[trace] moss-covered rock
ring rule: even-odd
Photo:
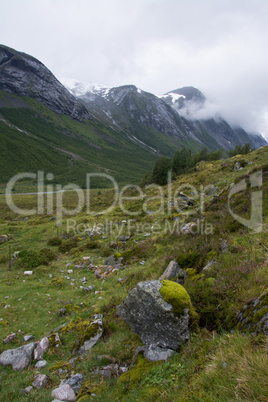
[[[161,287],[159,291],[162,296],[163,296],[164,300],[173,306],[172,311],[172,312],[178,316],[182,314],[183,314],[185,309],[189,309],[190,311],[191,306],[191,302],[190,297],[187,292],[183,286],[175,282],[167,280],[166,280],[161,281],[161,282],[163,286]]]
[[[190,325],[191,329],[195,331],[198,329],[198,325],[199,317],[192,304],[190,297],[185,288],[181,285],[175,282],[165,280],[161,282],[163,286],[159,290],[165,301],[173,306],[172,311],[175,315],[179,317],[181,315],[185,313],[185,309],[187,309],[189,313],[190,321]]]
[[[136,288],[132,289],[128,296],[118,308],[119,314],[127,323],[133,331],[137,333],[146,346],[157,345],[162,348],[176,350],[183,343],[188,340],[190,335],[189,328],[189,314],[191,306],[190,298],[185,289],[180,285],[171,281],[161,281],[157,280],[155,281],[139,282]]]
[[[253,300],[249,303],[243,307],[243,309],[238,316],[238,322],[237,326],[239,330],[243,331],[248,330],[253,336],[259,333],[263,333],[268,336],[268,288],[261,296]]]
[[[88,351],[91,347],[95,345],[98,340],[101,336],[103,331],[102,322],[102,315],[95,315],[94,320],[86,319],[82,319],[80,318],[76,320],[71,322],[60,330],[61,334],[64,335],[70,332],[75,332],[78,334],[78,338],[74,341],[71,349],[73,353],[77,353],[82,354]]]

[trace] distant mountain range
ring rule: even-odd
[[[87,84],[71,80],[64,80],[62,85],[42,63],[33,57],[0,44],[0,128],[1,158],[0,164],[2,183],[14,174],[23,170],[36,169],[48,170],[55,174],[55,180],[81,182],[81,176],[87,172],[110,172],[120,183],[135,182],[147,171],[151,169],[157,157],[161,155],[172,156],[178,148],[186,147],[196,151],[205,146],[210,150],[222,148],[228,150],[248,142],[256,149],[267,144],[262,135],[249,133],[240,127],[233,128],[219,116],[215,119],[194,120],[189,110],[202,110],[206,100],[203,94],[196,88],[186,87],[171,91],[161,96],[156,96],[131,85],[109,88],[93,84]]]

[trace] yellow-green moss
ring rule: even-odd
[[[183,314],[185,309],[189,309],[190,326],[193,331],[197,331],[198,329],[199,316],[192,305],[190,297],[185,288],[181,285],[175,282],[173,282],[168,280],[164,280],[160,282],[164,285],[161,287],[159,291],[163,297],[165,301],[173,306],[172,311],[175,315],[179,316]]]
[[[7,326],[11,324],[7,321],[3,320],[0,321],[0,322],[1,327],[2,326]]]
[[[83,346],[86,341],[91,339],[92,338],[96,335],[100,327],[99,326],[97,323],[93,324],[92,324],[88,327],[86,329],[78,339],[73,343],[71,351],[77,350],[82,346]]]
[[[173,306],[172,312],[176,315],[178,316],[182,314],[183,314],[185,309],[189,309],[190,311],[191,306],[191,302],[189,294],[187,292],[183,286],[175,282],[173,282],[168,280],[164,280],[160,282],[164,285],[159,290],[165,301]]]
[[[55,372],[59,370],[60,368],[63,369],[70,371],[74,369],[73,368],[69,362],[61,361],[58,362],[49,368],[50,373],[51,372]]]
[[[84,381],[86,382],[83,382],[82,386],[77,396],[77,401],[82,401],[87,400],[87,399],[91,394],[91,385],[89,381]]]
[[[134,385],[141,381],[146,373],[154,366],[159,364],[159,362],[153,362],[155,363],[150,362],[146,359],[138,355],[137,360],[137,364],[127,372],[123,374],[119,377],[118,382],[124,384],[129,383],[132,385]]]
[[[71,322],[62,328],[60,331],[61,334],[64,335],[72,331],[77,332],[79,336],[77,340],[73,343],[71,350],[73,351],[80,348],[85,342],[86,341],[90,339],[97,334],[98,331],[100,327],[97,323],[93,324],[92,323],[93,321],[89,319],[84,319],[80,318],[76,320]]]
[[[61,277],[57,277],[53,279],[52,279],[50,283],[52,285],[56,285],[60,287],[63,287],[64,283],[63,279]]]

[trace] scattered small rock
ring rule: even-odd
[[[49,339],[47,337],[43,337],[38,344],[35,350],[34,351],[34,359],[37,360],[42,360],[43,358],[44,353],[48,350],[49,346]]]
[[[47,365],[47,361],[43,360],[40,360],[36,363],[35,368],[41,369],[43,368]]]
[[[45,387],[47,385],[49,377],[44,374],[38,374],[35,378],[33,382],[32,381],[32,386],[37,389],[41,389]]]
[[[162,275],[159,278],[160,281],[163,280],[167,279],[168,280],[176,278],[180,273],[182,271],[178,263],[174,260],[171,260],[166,269]]]
[[[62,308],[58,310],[57,313],[58,317],[61,317],[67,315],[68,313],[66,308]]]
[[[52,391],[52,398],[55,398],[61,401],[64,401],[73,402],[76,400],[76,396],[74,391],[69,384],[62,384],[57,388]]]
[[[82,384],[84,380],[84,376],[82,374],[76,373],[78,374],[73,375],[68,379],[63,382],[64,384],[68,384],[73,390],[76,394],[78,394],[81,388]]]
[[[23,393],[28,394],[32,391],[33,387],[31,386],[26,387],[24,390],[23,388]]]
[[[4,339],[4,343],[6,344],[11,343],[15,338],[16,340],[16,335],[17,334],[13,333],[9,335]]]
[[[23,339],[24,339],[24,342],[28,342],[34,339],[34,336],[29,334],[28,334],[26,335],[25,335]]]

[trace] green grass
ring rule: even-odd
[[[0,197],[0,235],[9,234],[12,240],[0,244],[0,314],[1,342],[8,335],[15,332],[18,338],[8,345],[1,343],[0,352],[23,345],[23,334],[31,333],[37,340],[65,323],[71,323],[73,330],[68,333],[60,333],[61,343],[59,349],[51,349],[44,355],[49,364],[41,371],[50,377],[50,382],[46,388],[38,391],[33,390],[29,396],[23,396],[22,389],[30,385],[37,371],[33,363],[23,372],[14,372],[9,368],[0,367],[0,383],[1,401],[51,401],[51,390],[56,388],[65,376],[56,370],[59,366],[70,367],[66,364],[72,357],[72,344],[83,335],[73,323],[92,319],[95,313],[103,313],[104,332],[102,338],[83,359],[75,362],[73,371],[85,374],[84,400],[91,400],[87,390],[96,394],[95,401],[115,400],[122,401],[232,401],[265,401],[268,397],[268,391],[265,376],[267,372],[267,341],[261,334],[254,338],[249,333],[241,333],[236,330],[236,316],[245,304],[257,297],[268,287],[267,200],[267,147],[243,157],[249,163],[240,171],[233,171],[234,163],[243,156],[239,156],[223,161],[201,162],[197,171],[182,175],[172,182],[172,195],[181,186],[189,183],[196,188],[214,183],[218,192],[223,191],[219,196],[204,196],[205,208],[202,215],[198,205],[179,212],[172,209],[170,215],[165,204],[162,214],[148,215],[144,213],[133,217],[135,221],[131,222],[131,238],[125,243],[118,241],[120,235],[126,234],[126,229],[121,225],[121,233],[106,230],[90,239],[84,233],[71,233],[70,239],[60,238],[66,234],[68,216],[63,216],[62,226],[57,226],[57,221],[51,219],[56,214],[29,216],[26,220],[10,211],[3,196]],[[175,356],[167,362],[149,363],[140,358],[137,365],[125,377],[104,379],[93,373],[114,359],[118,364],[130,366],[136,349],[142,343],[118,315],[117,307],[139,281],[158,279],[170,261],[175,259],[189,273],[184,285],[200,318],[199,328],[192,331],[191,340],[181,348]],[[253,233],[241,224],[236,225],[229,215],[227,206],[228,186],[239,181],[256,169],[263,169],[263,232]],[[78,224],[92,227],[97,224],[105,225],[106,220],[117,222],[130,218],[117,206],[107,214],[95,216],[88,215],[84,209],[72,218]],[[173,227],[174,217],[179,218],[180,227],[193,220],[202,218],[213,225],[214,234],[198,233],[194,234],[170,233],[164,230],[168,222]],[[119,253],[123,256],[126,265],[124,269],[112,272],[102,279],[97,279],[94,273],[96,267],[102,267],[107,256]],[[145,198],[141,200],[127,200],[124,205],[127,210],[138,211],[146,200],[151,210],[159,209],[159,190],[152,188],[144,189]],[[100,211],[110,205],[112,189],[95,189],[91,191],[92,207],[95,211]],[[241,215],[248,216],[248,192],[242,193],[233,198],[232,208]],[[23,196],[15,195],[14,202],[22,208],[34,208],[36,204],[36,195]],[[74,208],[77,200],[74,193],[66,193],[65,207]],[[9,268],[9,255],[10,249],[12,254],[16,251],[25,250],[21,257]],[[43,249],[51,249],[53,257],[50,261],[39,260]],[[85,292],[80,287],[85,276],[88,285],[96,286],[92,292]],[[93,264],[83,268],[74,267],[83,263],[83,257],[89,257]],[[213,258],[215,262],[211,269],[203,273],[202,268]],[[60,318],[56,312],[65,306],[67,310],[67,315]],[[228,251],[222,252],[222,239],[228,243]],[[24,270],[33,269],[33,276],[24,276]],[[166,203],[170,189],[163,187]],[[128,195],[135,196],[134,190],[129,190]],[[109,247],[112,242],[117,243],[114,248]],[[73,247],[61,247],[67,243]],[[143,236],[150,231],[150,237]],[[159,229],[153,231],[152,226]]]

